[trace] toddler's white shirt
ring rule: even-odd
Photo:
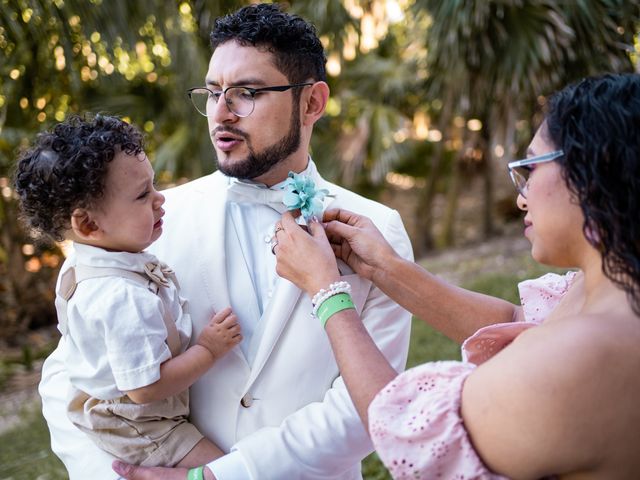
[[[126,278],[109,276],[81,281],[68,303],[68,333],[65,344],[65,363],[72,385],[91,396],[101,399],[112,399],[122,396],[124,391],[140,388],[156,382],[160,377],[160,365],[172,356],[166,343],[167,333],[163,318],[164,308],[170,309],[170,317],[175,319],[183,349],[187,346],[191,335],[191,322],[188,314],[183,313],[177,289],[170,280],[170,287],[161,287],[156,295],[141,284]],[[146,262],[157,262],[156,256],[148,253],[111,252],[96,247],[75,243],[74,251],[64,263],[60,277],[69,268],[78,264],[94,267],[104,267],[124,269],[142,273]],[[61,299],[56,298],[56,308],[63,308]]]

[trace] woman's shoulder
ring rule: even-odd
[[[627,328],[628,323],[619,317],[607,326],[607,316],[582,314],[547,323],[524,331],[506,348],[475,370],[465,382],[462,404],[463,419],[481,456],[490,466],[511,476],[529,476],[540,477],[560,471],[577,471],[593,468],[588,463],[594,458],[601,458],[604,451],[602,441],[615,445],[622,431],[617,427],[628,422],[639,428],[640,415],[635,413],[640,397],[640,381],[637,376],[640,354],[631,351],[640,339],[640,328]],[[624,334],[631,334],[631,338],[620,339]]]

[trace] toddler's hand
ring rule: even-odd
[[[230,306],[214,315],[209,324],[206,325],[198,337],[196,343],[208,349],[216,360],[221,357],[242,340],[241,330],[236,317],[232,312]]]

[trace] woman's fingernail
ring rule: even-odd
[[[310,220],[313,222],[319,222],[319,220],[317,216],[315,215],[313,215]]]
[[[123,474],[127,472],[125,472],[126,465],[122,462],[118,460],[114,460],[112,464],[112,468],[115,472],[119,474]]]

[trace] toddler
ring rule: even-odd
[[[164,196],[154,188],[154,172],[143,150],[142,135],[136,128],[115,117],[97,115],[92,119],[73,117],[38,136],[34,146],[19,156],[15,180],[23,219],[34,232],[59,241],[66,239],[73,241],[74,251],[62,266],[56,289],[56,305],[60,329],[65,338],[66,364],[72,386],[68,396],[68,414],[72,422],[83,431],[101,448],[126,462],[150,466],[196,467],[223,455],[220,449],[208,440],[189,422],[188,388],[222,356],[241,341],[240,326],[229,308],[217,313],[190,347],[191,325],[187,304],[179,295],[179,285],[172,271],[144,249],[161,236]]]

